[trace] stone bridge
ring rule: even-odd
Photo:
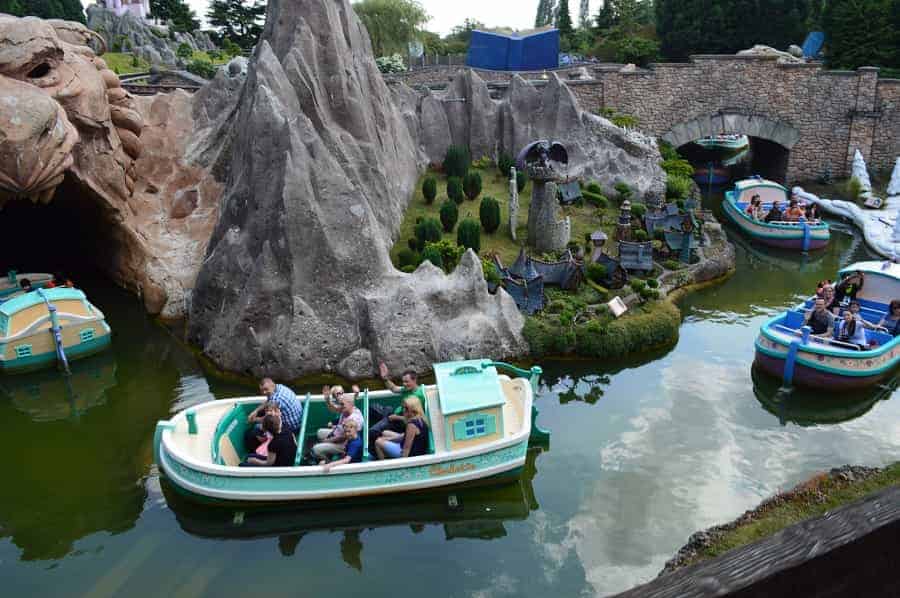
[[[570,79],[566,81],[586,110],[608,108],[637,117],[640,129],[666,140],[676,147],[701,137],[725,131],[739,133],[776,143],[786,149],[786,178],[792,182],[814,179],[828,170],[835,176],[847,176],[854,151],[859,148],[872,170],[889,171],[900,152],[900,80],[879,78],[877,68],[864,67],[854,71],[831,71],[815,63],[781,63],[770,57],[753,56],[713,55],[692,57],[691,62],[654,64],[647,69],[626,70],[620,65],[599,65],[589,70],[592,79]],[[503,87],[511,74],[480,73],[495,89]],[[441,73],[431,84],[446,84],[448,73]],[[423,84],[423,73],[416,72],[411,83]],[[543,82],[535,76],[534,84]]]

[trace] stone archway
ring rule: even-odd
[[[789,151],[797,142],[800,138],[800,132],[793,126],[758,115],[749,115],[737,113],[718,113],[687,121],[673,127],[660,137],[675,148],[700,138],[725,132],[745,134],[749,137],[755,137],[767,140],[782,146]]]

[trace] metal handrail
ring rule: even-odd
[[[842,347],[847,347],[855,351],[859,351],[859,346],[854,344],[848,343],[834,339],[825,338],[815,335],[811,335],[808,339],[821,344],[830,344]],[[804,336],[801,330],[790,328],[781,324],[775,324],[774,327],[780,330],[796,336]]]

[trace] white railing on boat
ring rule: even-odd
[[[818,336],[810,335],[809,340],[822,344],[827,344],[849,349],[855,351],[859,351],[860,349],[858,345],[848,343],[834,339],[825,338]],[[802,330],[790,328],[781,324],[775,324],[774,326],[777,330],[796,336],[803,336]]]

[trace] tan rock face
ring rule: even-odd
[[[189,146],[221,123],[207,119],[195,127],[193,98],[183,93],[136,99],[122,88],[118,78],[90,46],[102,52],[106,46],[98,36],[78,23],[1,15],[0,20],[0,206],[12,199],[48,202],[65,177],[70,176],[84,195],[78,200],[99,204],[111,225],[109,254],[98,258],[118,283],[140,294],[149,312],[174,317],[184,314],[185,294],[192,286],[217,216],[217,203],[222,189],[211,174],[212,165],[196,154],[188,160]]]

